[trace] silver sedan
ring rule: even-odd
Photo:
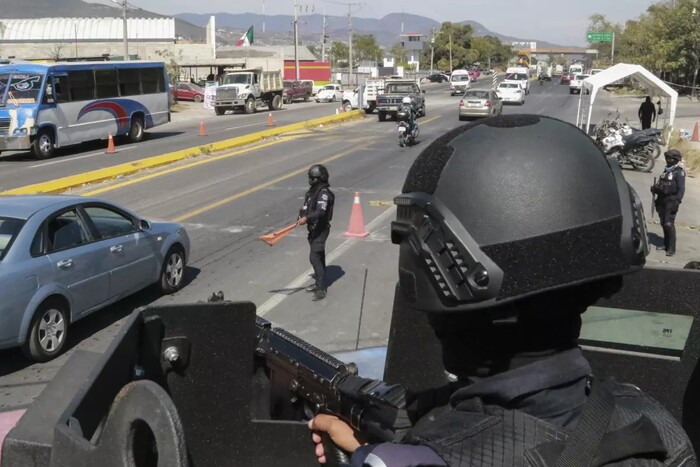
[[[503,110],[503,103],[494,90],[467,90],[464,94],[459,104],[459,121],[467,120],[470,118],[487,117],[501,115]]]
[[[27,356],[35,361],[47,361],[59,355],[64,348],[68,337],[70,324],[151,284],[157,284],[163,293],[172,293],[182,288],[186,262],[189,255],[190,241],[185,229],[179,224],[147,221],[124,208],[102,200],[73,196],[29,195],[0,197],[0,322],[0,348],[21,346]]]

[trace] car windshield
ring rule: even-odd
[[[454,75],[452,76],[452,80],[453,82],[462,81],[467,81],[469,80],[469,76],[467,75]]]
[[[291,82],[287,81],[283,81],[283,86],[286,88],[292,87],[293,84]]]
[[[576,80],[583,80],[587,78],[587,76],[585,75],[577,75],[576,78]]]
[[[3,96],[1,105],[7,105],[18,106],[24,104],[35,104],[39,102],[41,88],[43,80],[43,76],[38,74],[5,74],[0,76],[0,92]]]
[[[223,85],[234,84],[250,84],[251,80],[251,75],[244,73],[239,73],[235,74],[228,74],[224,76],[223,81]]]
[[[24,224],[24,221],[20,219],[5,217],[0,217],[0,261],[3,259],[9,250],[14,240]]]
[[[526,74],[522,73],[506,73],[505,78],[507,80],[527,80],[528,78]]]
[[[334,90],[336,89],[334,85],[328,85],[323,88],[326,90]]]

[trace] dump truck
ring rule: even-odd
[[[224,115],[227,110],[242,110],[247,114],[251,114],[257,111],[258,107],[266,105],[270,111],[282,109],[284,89],[281,71],[265,71],[261,68],[238,70],[227,72],[221,77],[221,84],[217,87],[214,105],[216,115]]]

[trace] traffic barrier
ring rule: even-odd
[[[204,122],[202,121],[200,122],[199,131],[199,136],[207,136],[207,134]]]
[[[268,113],[267,122],[267,126],[270,127],[275,126],[273,119],[272,113],[270,112]]]
[[[355,195],[350,218],[348,231],[344,233],[344,236],[349,237],[363,238],[368,236],[369,234],[366,230],[364,223],[359,192],[356,192]]]
[[[694,129],[692,134],[691,141],[696,142],[700,142],[700,136],[699,132],[698,123],[696,122],[694,126]]]
[[[109,154],[113,154],[117,152],[115,148],[115,146],[112,134],[110,133],[109,132],[108,141],[108,145],[106,153]]]

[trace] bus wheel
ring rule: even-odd
[[[52,157],[54,153],[54,144],[53,135],[51,131],[47,129],[40,129],[32,144],[32,153],[37,160],[47,159]]]
[[[144,137],[144,127],[142,118],[137,116],[138,117],[132,117],[131,124],[128,135],[129,139],[132,143],[137,143],[142,141]]]

